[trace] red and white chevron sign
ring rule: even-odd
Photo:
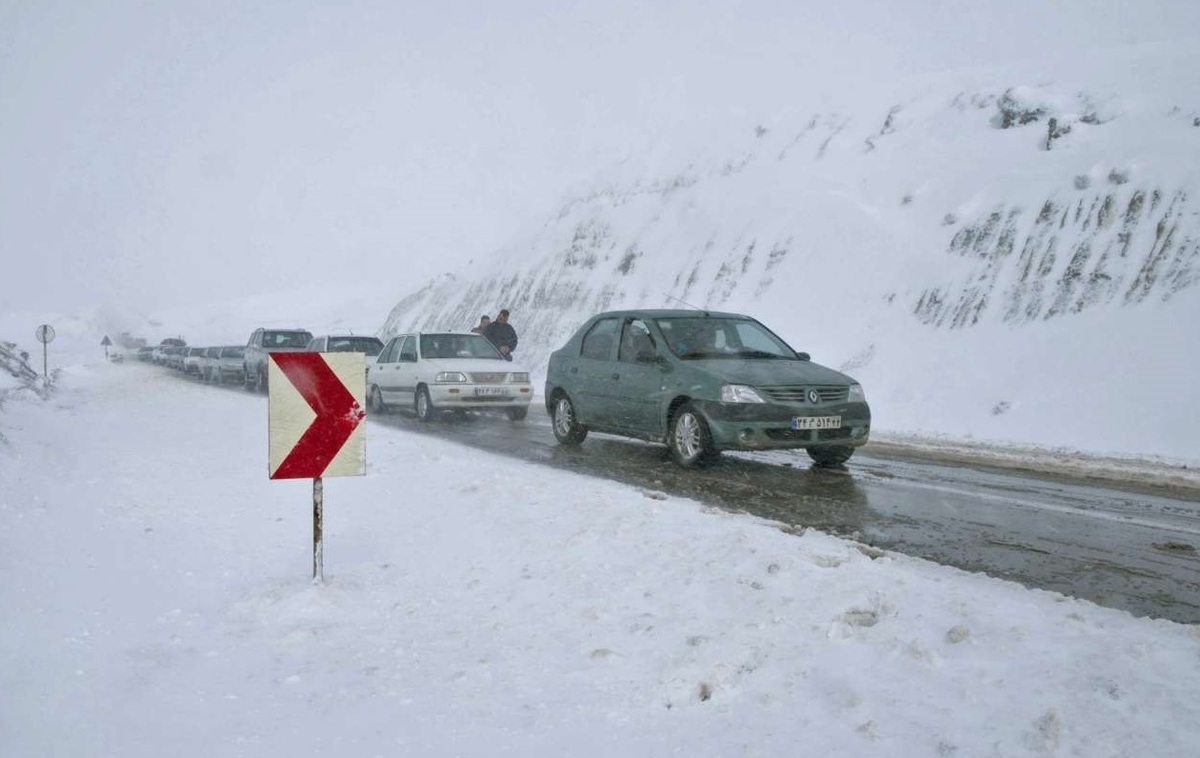
[[[365,474],[365,461],[362,422],[365,416],[365,367],[363,355],[358,353],[270,353],[268,365],[269,407],[269,475],[271,479],[319,478],[333,476],[352,476]]]

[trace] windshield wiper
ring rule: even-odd
[[[754,350],[740,350],[737,355],[739,358],[758,359],[789,359],[788,356],[756,349]]]

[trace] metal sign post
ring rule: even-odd
[[[49,387],[48,372],[47,346],[55,337],[55,330],[48,324],[43,324],[38,326],[35,333],[37,338],[43,345],[43,383],[44,387]]]
[[[318,477],[313,480],[313,583],[322,584],[324,580],[323,571],[323,482],[322,478]]]
[[[104,348],[105,356],[106,361],[109,358],[108,347],[113,344],[109,337],[105,335],[101,343]]]

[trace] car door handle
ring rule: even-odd
[[[619,380],[620,376],[619,373],[613,373],[610,377],[614,380]]]

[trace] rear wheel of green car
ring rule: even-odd
[[[569,397],[565,394],[561,394],[553,405],[552,420],[552,425],[555,436],[559,443],[566,445],[579,445],[587,436],[589,429],[578,423],[574,407]]]

